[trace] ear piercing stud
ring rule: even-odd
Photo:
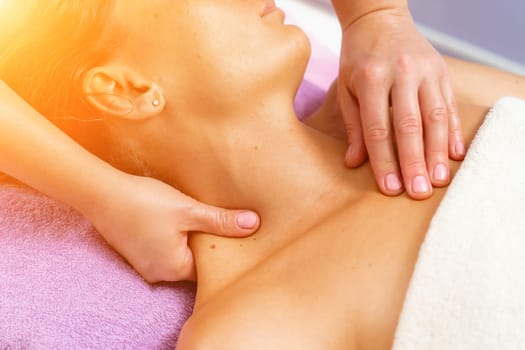
[[[152,104],[154,107],[158,107],[160,105],[160,101],[158,99],[154,99],[152,102]]]

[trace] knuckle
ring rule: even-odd
[[[229,231],[230,227],[229,223],[230,223],[229,217],[226,211],[222,210],[218,210],[216,214],[216,221],[217,227],[220,232],[225,233]]]
[[[197,226],[201,227],[203,223],[209,222],[210,215],[209,214],[206,207],[196,201],[194,202],[188,202],[183,206],[179,208],[175,216],[178,222],[178,229],[184,232],[194,230]]]
[[[182,222],[191,222],[193,217],[198,217],[200,213],[200,208],[192,202],[187,202],[189,203],[184,203],[184,204],[177,208],[176,216],[175,217]]]
[[[353,129],[353,128],[352,124],[345,123],[345,130],[347,134],[348,135],[352,135]]]
[[[448,112],[451,117],[455,117],[457,116],[458,106],[457,102],[455,99],[451,99],[447,104],[448,104]]]
[[[460,125],[459,124],[455,124],[450,127],[450,134],[455,135],[462,135],[462,130]]]
[[[422,130],[421,123],[419,116],[415,115],[407,115],[399,120],[396,126],[396,133],[401,136],[406,135],[413,135],[421,133]]]
[[[426,155],[427,159],[432,160],[446,160],[448,157],[448,151],[446,142],[443,146],[443,149],[427,149],[426,151]]]
[[[418,159],[406,162],[405,161],[404,168],[404,173],[410,174],[415,173],[419,173],[424,172],[426,168],[426,164],[424,160],[422,159]]]
[[[414,66],[412,56],[404,53],[401,53],[398,58],[397,61],[397,66],[398,70],[402,73],[406,73],[414,69]]]
[[[390,132],[389,128],[385,125],[377,123],[375,123],[366,127],[365,134],[365,138],[370,142],[375,142],[373,143],[387,141],[390,137]]]
[[[461,122],[458,117],[457,114],[453,113],[450,114],[451,118],[449,120],[448,127],[450,135],[451,134],[462,134],[462,131]]]
[[[378,83],[384,81],[386,76],[386,71],[383,65],[375,60],[370,60],[369,62],[362,64],[358,70],[359,74],[358,73],[358,78],[363,81],[367,83]]]
[[[356,130],[355,127],[354,123],[349,121],[345,121],[344,123],[344,127],[347,134],[348,136],[353,135]]]
[[[389,173],[397,169],[398,168],[398,164],[397,159],[390,159],[374,160],[373,157],[370,161],[375,164],[374,165],[374,172],[377,178],[381,177],[381,178],[385,176]]]
[[[457,110],[458,108],[458,103],[453,92],[449,94],[451,95],[447,97],[447,103],[449,110]]]
[[[428,115],[428,120],[433,123],[443,123],[448,121],[448,115],[449,117],[448,111],[445,107],[439,106],[430,111]]]

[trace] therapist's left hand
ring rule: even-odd
[[[391,8],[369,13],[343,28],[343,36],[338,87],[338,99],[347,132],[349,146],[345,161],[348,167],[356,167],[362,164],[368,155],[379,188],[385,195],[398,195],[405,189],[410,197],[417,199],[430,198],[433,186],[447,186],[450,180],[448,158],[460,160],[464,157],[465,148],[454,95],[447,68],[442,58],[417,30],[407,8]]]

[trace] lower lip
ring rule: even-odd
[[[274,5],[267,8],[262,15],[263,17],[272,13],[278,11],[282,12],[282,10],[276,6]]]

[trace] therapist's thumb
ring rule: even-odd
[[[253,234],[258,228],[260,224],[259,216],[255,212],[246,210],[232,210],[220,208],[200,203],[198,203],[191,209],[191,220],[192,224],[188,231],[197,231],[204,232],[221,236],[232,237],[243,237]]]

